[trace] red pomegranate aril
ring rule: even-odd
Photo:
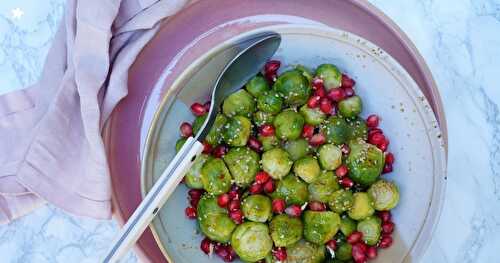
[[[249,148],[258,153],[260,153],[262,150],[262,144],[259,140],[252,136],[248,139],[247,145]]]
[[[218,205],[223,208],[227,207],[227,205],[228,205],[230,201],[230,197],[229,194],[225,193],[220,195],[219,195],[217,199]]]
[[[200,199],[204,192],[204,190],[198,189],[190,189],[188,192],[188,196],[189,194],[190,199]]]
[[[250,186],[249,191],[252,194],[258,194],[262,193],[263,189],[263,188],[262,184],[256,183],[256,182],[254,183]]]
[[[316,96],[318,96],[322,98],[326,97],[326,89],[325,91],[324,87],[319,87],[321,88],[316,89],[313,94]]]
[[[269,193],[271,193],[275,191],[275,184],[273,180],[271,179],[272,180],[268,180],[263,186],[263,188],[264,192]]]
[[[180,128],[180,132],[182,137],[188,137],[193,135],[193,130],[191,124],[187,122],[185,122],[181,124]]]
[[[312,80],[312,88],[313,90],[317,90],[323,88],[324,90],[324,83],[323,79],[316,77]]]
[[[346,188],[350,188],[354,186],[354,182],[349,178],[348,177],[344,177],[339,180],[339,182],[342,186]]]
[[[209,142],[203,141],[203,153],[208,154],[210,154],[212,150],[212,146],[208,143]]]
[[[190,108],[191,108],[192,113],[196,116],[201,116],[205,114],[207,112],[205,108],[202,104],[198,103],[193,103]]]
[[[360,247],[363,252],[366,253],[368,246],[364,243],[365,242],[361,240],[360,242],[356,243],[356,245]]]
[[[386,137],[385,139],[382,143],[378,144],[377,145],[378,148],[384,152],[387,151],[388,145],[389,145],[389,141]]]
[[[229,202],[228,210],[231,212],[236,211],[240,209],[240,204],[239,200],[233,200]]]
[[[234,261],[234,260],[236,257],[237,256],[236,253],[232,247],[228,245],[229,246],[226,246],[227,255],[224,258],[223,256],[223,261],[226,262],[230,262]]]
[[[215,147],[212,152],[213,156],[217,158],[222,158],[228,151],[229,150],[227,146],[225,145],[220,145],[216,147]]]
[[[264,71],[266,75],[269,73],[276,73],[279,68],[281,64],[281,62],[277,60],[271,60],[267,62],[264,67]]]
[[[331,239],[333,240],[329,240],[326,244],[326,246],[330,249],[334,251],[337,249],[337,243],[335,239]]]
[[[338,178],[342,178],[346,176],[348,173],[348,167],[346,165],[342,164],[342,165],[338,167],[335,171],[335,173]]]
[[[392,234],[394,230],[395,225],[394,223],[389,221],[390,222],[383,222],[382,225],[382,232],[385,234]]]
[[[345,93],[343,89],[339,88],[334,88],[329,91],[327,97],[336,102],[342,101],[345,97]]]
[[[236,189],[237,190],[232,190],[228,193],[230,198],[230,200],[237,200],[235,201],[239,200],[240,196],[240,194],[238,190]]]
[[[384,166],[382,173],[382,174],[391,173],[393,170],[393,166],[390,164],[386,163]]]
[[[362,232],[357,231],[353,231],[347,238],[347,242],[352,245],[353,244],[357,243],[361,240],[363,236]]]
[[[358,263],[362,263],[366,262],[366,256],[361,245],[360,244],[362,243],[357,243],[352,246],[352,256],[355,262]]]
[[[374,129],[369,129],[368,134],[368,138],[371,138],[373,135],[378,133],[379,134],[383,134],[383,131],[379,128],[372,128]]]
[[[389,235],[383,235],[378,245],[381,248],[389,248],[392,244],[393,240],[391,236]]]
[[[385,136],[383,134],[379,133],[376,133],[369,137],[369,143],[373,144],[378,146],[379,145],[385,141]]]
[[[255,176],[255,182],[257,182],[259,184],[263,184],[267,182],[270,178],[270,176],[267,172],[263,171],[259,171]]]
[[[376,258],[378,254],[377,252],[377,248],[373,246],[369,246],[367,249],[366,254],[367,258],[370,259],[374,259]]]
[[[226,257],[227,256],[229,251],[226,249],[227,245],[221,244],[216,244],[214,248],[214,250],[215,254],[222,258]]]
[[[263,124],[260,128],[260,134],[265,137],[274,135],[275,130],[273,126],[269,124]]]
[[[235,210],[237,211],[233,211],[229,213],[230,218],[237,224],[239,224],[243,223],[243,214],[241,210]]]
[[[391,212],[389,211],[380,211],[379,213],[378,211],[378,216],[381,218],[382,222],[390,222],[392,217]]]
[[[299,217],[301,215],[302,211],[301,207],[298,205],[291,205],[285,209],[285,213],[293,217]]]
[[[372,114],[373,115],[369,115],[366,120],[366,125],[370,128],[374,128],[378,127],[379,123],[379,119],[378,115]]]
[[[195,208],[191,207],[187,207],[185,210],[185,215],[190,219],[195,219],[197,214],[197,212]]]
[[[386,164],[390,164],[392,165],[394,163],[395,159],[393,153],[389,152],[387,154],[386,152],[385,158],[385,162]]]
[[[314,135],[310,138],[309,143],[312,146],[318,146],[322,145],[326,142],[326,138],[325,137],[322,133],[319,133]]]
[[[320,102],[320,109],[323,113],[327,114],[331,114],[332,110],[333,110],[333,106],[331,102],[328,98],[322,98]]]
[[[197,207],[200,200],[201,199],[191,199],[190,201],[190,205],[195,208]]]
[[[347,88],[343,88],[344,92],[346,97],[351,97],[355,95],[355,93],[354,89],[350,87],[345,87]]]
[[[343,155],[349,155],[350,151],[350,146],[349,148],[348,144],[342,144],[340,148]]]
[[[213,247],[213,242],[209,239],[208,238],[204,238],[201,242],[200,244],[200,248],[204,253],[208,255],[210,253],[211,247],[212,245]]]
[[[309,124],[306,124],[303,126],[302,137],[307,138],[311,138],[314,134],[314,126],[313,126]]]
[[[355,81],[345,74],[342,74],[341,84],[343,88],[349,88],[347,87],[351,88],[355,85]]]
[[[275,213],[280,214],[284,212],[285,210],[286,204],[285,200],[281,199],[276,199],[272,201],[272,211]]]
[[[321,98],[320,96],[311,96],[308,100],[307,102],[307,106],[310,108],[315,108],[319,106]]]
[[[286,248],[282,247],[278,247],[278,248],[273,249],[272,253],[275,258],[279,261],[285,261],[287,258]]]
[[[308,205],[310,210],[315,211],[325,211],[326,209],[326,205],[324,203],[317,201],[310,201]]]

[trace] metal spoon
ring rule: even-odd
[[[229,95],[242,87],[249,80],[259,72],[266,62],[271,58],[278,48],[281,42],[281,38],[279,34],[272,32],[260,34],[249,40],[250,44],[233,58],[226,66],[219,75],[212,92],[211,99],[211,106],[204,124],[195,138],[189,137],[160,177],[128,220],[117,237],[114,241],[103,261],[104,262],[117,262],[129,249],[137,240],[175,189],[191,166],[196,157],[203,151],[203,141],[209,132],[213,124],[224,99]]]

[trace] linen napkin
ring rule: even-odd
[[[101,130],[116,104],[127,95],[127,71],[141,50],[157,31],[162,21],[174,14],[187,4],[188,0],[68,0],[65,15],[49,53],[39,82],[29,88],[0,96],[0,223],[6,223],[33,210],[47,201],[71,213],[101,219],[111,218],[111,181],[101,134]]]

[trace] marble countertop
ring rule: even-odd
[[[496,253],[500,246],[500,80],[500,0],[369,0],[391,18],[408,34],[428,63],[438,84],[444,105],[449,132],[449,150],[448,181],[445,204],[435,236],[421,262],[491,262],[498,258]],[[97,262],[116,232],[117,224],[111,221],[100,221],[68,215],[56,207],[48,205],[8,225],[0,226],[0,262]],[[44,60],[63,13],[65,0],[18,0],[14,1],[0,1],[0,94],[24,87],[36,81],[41,72]],[[137,262],[136,257],[131,252],[122,262]]]

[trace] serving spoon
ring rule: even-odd
[[[278,48],[281,42],[281,38],[279,34],[272,32],[266,32],[253,37],[247,47],[238,53],[224,68],[219,75],[215,83],[211,96],[211,105],[206,119],[201,129],[195,137],[189,137],[159,178],[128,220],[110,247],[102,262],[117,262],[130,248],[137,240],[175,189],[192,165],[197,156],[201,154],[204,147],[202,143],[209,132],[213,124],[224,99],[229,95],[239,89],[262,69],[265,64],[274,54]]]

